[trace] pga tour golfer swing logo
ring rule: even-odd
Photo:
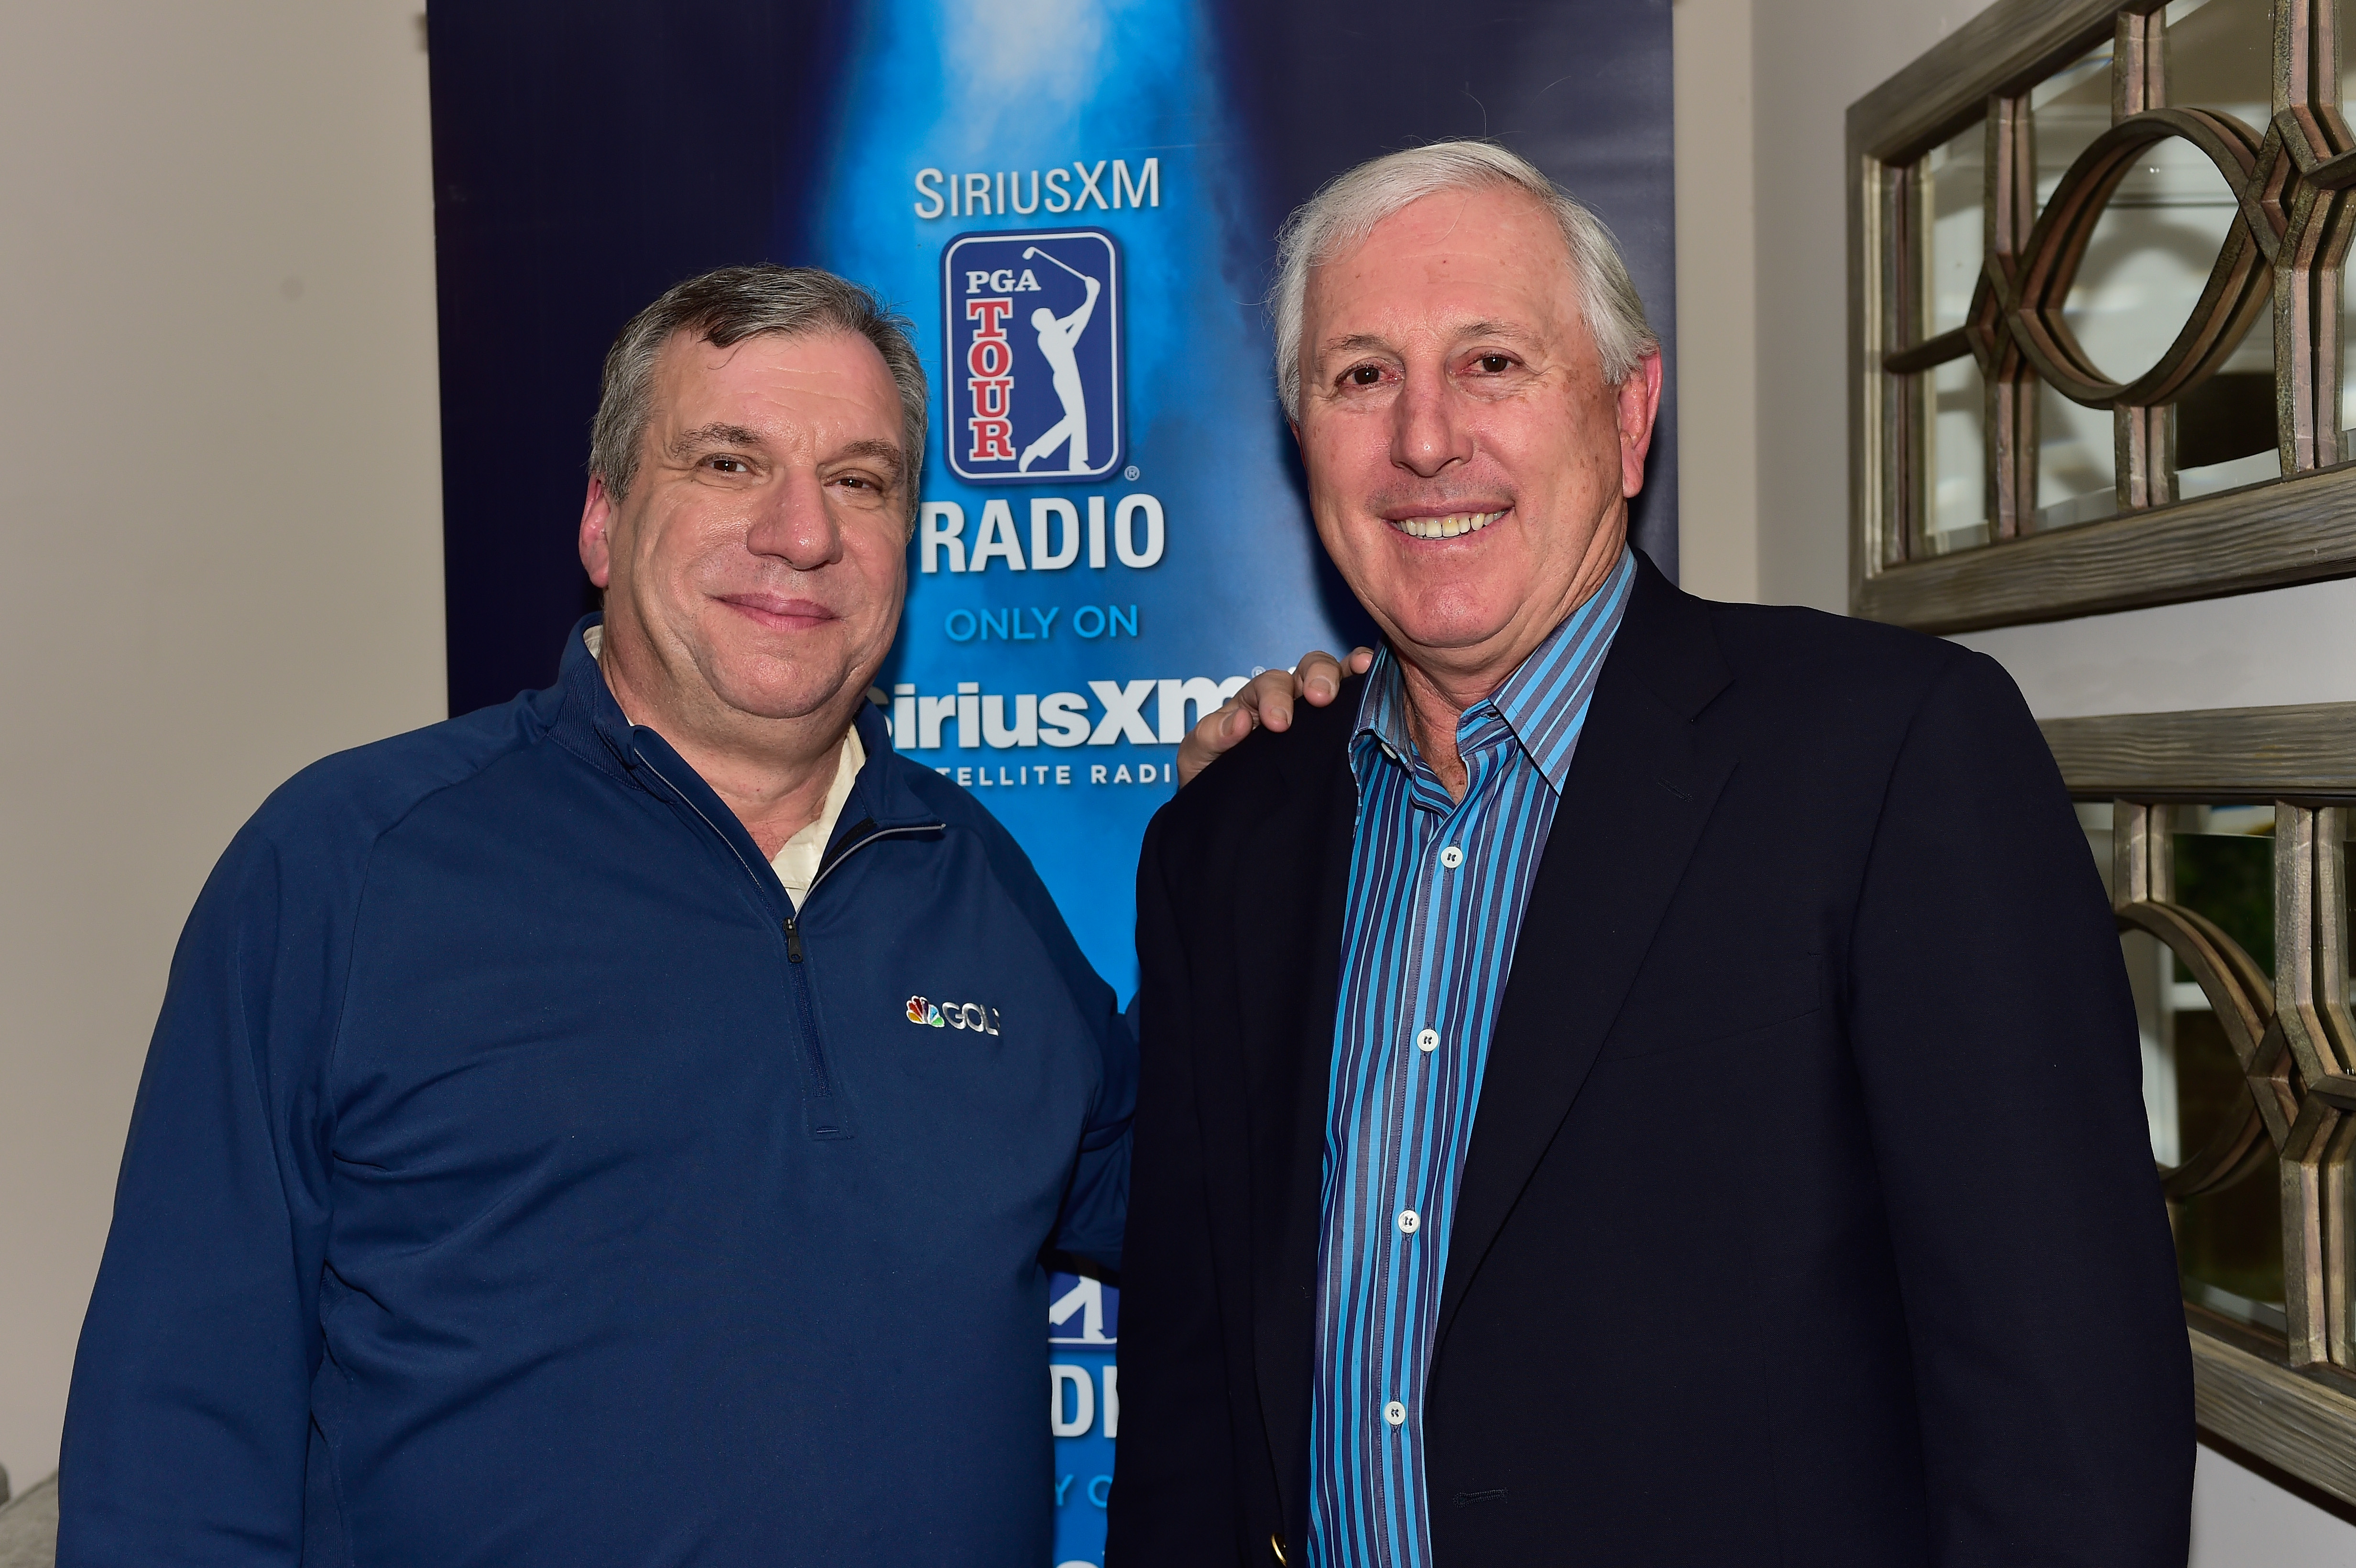
[[[985,483],[1107,478],[1122,462],[1119,256],[1113,236],[1097,229],[967,234],[952,240],[943,251],[944,339],[948,353],[944,442],[949,467],[962,480]]]

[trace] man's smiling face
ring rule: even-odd
[[[1521,189],[1491,188],[1424,197],[1376,226],[1364,241],[1313,268],[1303,309],[1299,435],[1318,531],[1339,569],[1402,655],[1444,680],[1500,680],[1610,573],[1626,534],[1626,498],[1639,489],[1658,394],[1658,356],[1649,357],[1616,389],[1603,380],[1598,351],[1581,315],[1567,243],[1550,210]]]
[[[617,502],[594,489],[581,536],[584,567],[606,593],[608,671],[619,660],[633,697],[659,710],[632,718],[707,731],[753,720],[795,720],[841,708],[846,720],[890,647],[903,606],[907,511],[902,407],[892,377],[875,347],[857,334],[829,330],[803,336],[757,335],[723,348],[678,334],[661,350],[655,372],[653,407],[628,494]]]

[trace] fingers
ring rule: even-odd
[[[1217,758],[1249,735],[1256,725],[1255,714],[1237,699],[1231,699],[1216,711],[1201,719],[1181,743],[1176,760],[1177,780],[1182,788]]]
[[[1322,707],[1331,702],[1338,692],[1344,675],[1342,664],[1333,656],[1322,650],[1312,650],[1303,656],[1294,669],[1298,693],[1312,706]]]
[[[1264,670],[1256,676],[1211,715],[1204,717],[1182,742],[1176,764],[1179,783],[1182,786],[1263,724],[1280,731],[1290,725],[1296,677],[1288,670]]]
[[[1298,691],[1312,706],[1325,707],[1339,694],[1341,683],[1347,676],[1363,675],[1370,668],[1374,656],[1373,649],[1362,645],[1353,649],[1345,658],[1339,660],[1320,649],[1305,654],[1295,670]]]
[[[1215,713],[1203,718],[1181,743],[1176,763],[1178,781],[1182,787],[1260,726],[1280,732],[1290,728],[1297,700],[1305,699],[1312,706],[1324,707],[1334,699],[1345,677],[1365,673],[1373,660],[1373,650],[1360,645],[1342,659],[1318,649],[1305,655],[1294,670],[1269,669],[1258,673]]]

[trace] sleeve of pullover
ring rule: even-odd
[[[317,1301],[327,1227],[327,1112],[320,1089],[343,973],[342,915],[318,890],[341,880],[323,858],[274,840],[262,825],[269,808],[231,846],[209,879],[182,934],[135,1103],[110,1234],[76,1356],[64,1435],[59,1563],[66,1568],[143,1563],[249,1564],[299,1562],[304,1542],[310,1387],[322,1358]]]
[[[1131,1118],[1136,1102],[1138,1040],[1134,1013],[1122,1014],[1112,988],[1092,967],[1027,856],[999,824],[988,819],[983,834],[994,871],[1048,952],[1098,1051],[1102,1072],[1097,1101],[1080,1143],[1075,1171],[1050,1245],[1055,1250],[1087,1257],[1118,1272],[1127,1213]]]

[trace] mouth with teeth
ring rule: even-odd
[[[1411,538],[1436,540],[1464,537],[1482,530],[1505,515],[1505,509],[1494,511],[1462,513],[1440,517],[1416,517],[1389,519],[1392,527]]]

